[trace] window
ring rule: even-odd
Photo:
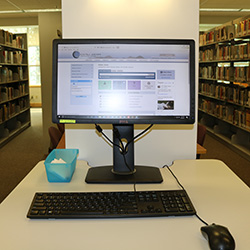
[[[39,86],[41,85],[40,70],[40,57],[39,36],[39,30],[38,26],[24,26],[26,27],[20,26],[16,26],[18,27],[0,27],[0,29],[3,29],[13,33],[27,33],[28,46],[28,50],[29,76],[29,85],[32,86]]]

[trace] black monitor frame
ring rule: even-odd
[[[134,134],[134,124],[193,124],[195,121],[195,44],[194,40],[186,39],[187,40],[179,39],[57,39],[53,41],[53,65],[52,88],[52,121],[55,123],[61,123],[100,124],[112,124],[114,129],[119,132],[119,139],[116,133],[113,133],[113,139],[115,145],[120,144],[121,140],[125,139],[129,141],[133,140]],[[58,108],[57,105],[58,92],[57,94],[58,78],[58,46],[61,44],[125,44],[154,44],[159,45],[163,44],[172,45],[189,45],[190,50],[189,57],[189,67],[190,103],[186,104],[190,106],[190,116],[139,116],[135,118],[109,118],[95,117],[93,118],[74,115],[58,116],[57,113]],[[113,166],[90,168],[86,180],[89,183],[144,183],[160,183],[162,178],[158,168],[154,168],[142,166],[134,168],[134,142],[132,141],[128,147],[127,151],[122,153],[119,147],[113,145]]]

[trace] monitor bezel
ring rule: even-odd
[[[191,39],[101,39],[97,39],[55,39],[53,42],[53,61],[52,68],[53,66],[52,75],[52,121],[55,123],[69,123],[92,124],[96,124],[94,123],[103,124],[195,124],[195,41]],[[190,61],[189,65],[190,79],[189,78],[190,86],[190,101],[189,105],[190,109],[190,116],[156,116],[139,116],[135,118],[92,118],[81,116],[76,116],[58,117],[57,112],[57,87],[58,85],[57,78],[58,60],[57,62],[58,54],[58,44],[163,44],[186,45],[190,45]]]

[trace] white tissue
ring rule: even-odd
[[[53,163],[66,163],[63,159],[59,158],[61,159],[55,159],[52,161],[50,162]]]

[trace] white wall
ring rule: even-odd
[[[38,17],[14,17],[10,14],[6,16],[7,15],[2,14],[0,17],[0,25],[3,26],[25,26],[34,25],[38,25]]]
[[[198,53],[199,4],[199,0],[189,0],[187,1],[179,0],[93,0],[62,0],[62,14],[63,38],[187,38],[197,40],[196,51]],[[135,144],[136,164],[141,164],[162,166],[164,164],[169,164],[176,159],[194,159],[196,155],[196,125],[182,126],[166,126],[158,125],[146,136]],[[87,125],[73,126],[66,126],[66,146],[69,148],[80,148],[79,159],[86,159],[92,166],[112,163],[112,150],[96,133],[93,127]],[[198,72],[198,59],[196,62],[196,72]],[[109,129],[106,133],[111,134]],[[135,127],[139,129],[143,126]]]
[[[41,107],[42,103],[41,96],[41,86],[30,86],[29,91],[30,89],[30,103],[31,107]]]
[[[41,82],[43,117],[43,147],[44,153],[48,153],[48,149],[50,145],[50,140],[48,132],[48,128],[53,125],[52,120],[52,43],[53,39],[58,38],[57,34],[57,30],[61,30],[62,27],[61,22],[61,13],[39,13],[38,19],[39,27],[40,58],[41,74]]]

